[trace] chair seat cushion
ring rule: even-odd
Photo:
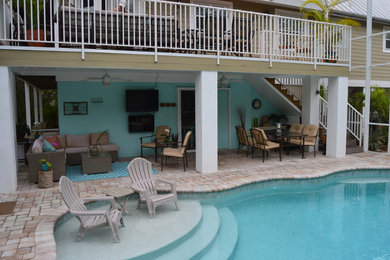
[[[181,150],[185,148],[165,148],[162,153],[165,156],[179,157],[183,157],[184,155],[183,151]]]
[[[289,143],[295,144],[297,145],[301,145],[301,140],[297,139],[290,139]],[[305,140],[305,146],[314,146],[315,144],[315,142]]]
[[[272,149],[279,148],[280,144],[279,143],[275,143],[270,141],[267,141],[267,144],[265,146],[266,149]]]
[[[151,148],[155,148],[156,147],[156,143],[155,142],[151,142],[149,143],[142,143],[141,146],[144,147]]]
[[[65,148],[65,150],[66,154],[70,154],[79,153],[89,152],[90,151],[89,146],[85,146],[87,147],[69,147]]]
[[[101,151],[106,152],[110,152],[119,151],[120,149],[120,147],[115,144],[110,143],[112,144],[97,145],[98,150]],[[91,149],[94,146],[90,146]]]
[[[150,197],[151,201],[155,203],[165,201],[167,201],[171,200],[175,198],[175,195],[173,193],[170,193],[166,194],[161,194],[151,195]]]

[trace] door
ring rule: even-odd
[[[192,131],[192,133],[189,144],[188,149],[193,150],[196,148],[195,143],[195,134],[196,136],[195,129],[195,89],[179,89],[179,93],[180,97],[179,102],[180,102],[179,109],[179,140],[183,140],[184,136],[186,135],[187,131]]]

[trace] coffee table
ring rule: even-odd
[[[92,155],[88,152],[89,153],[81,153],[81,161],[82,171],[83,175],[87,174],[98,173],[103,173],[112,171],[112,159],[110,153],[106,152],[100,152],[96,155]]]
[[[125,207],[129,197],[134,191],[130,188],[124,188],[117,187],[113,188],[109,188],[102,190],[103,193],[109,196],[111,196],[115,198],[117,204],[119,204],[121,212],[124,212],[127,216],[128,214],[128,212],[127,212]],[[120,200],[121,197],[125,197],[123,204]]]

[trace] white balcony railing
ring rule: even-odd
[[[88,6],[90,1],[72,0],[0,0],[0,26],[5,33],[0,33],[0,42],[9,46],[26,46],[40,43],[47,48],[71,48],[82,51],[100,49],[139,51],[146,51],[168,55],[175,52],[186,54],[213,55],[219,58],[250,58],[270,61],[270,66],[275,61],[300,62],[314,64],[338,64],[349,65],[351,56],[351,27],[260,13],[223,8],[157,0],[126,0],[126,12],[119,12],[118,0],[95,0],[95,7]]]

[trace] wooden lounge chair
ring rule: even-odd
[[[251,132],[253,138],[252,155],[252,159],[253,157],[254,149],[262,149],[263,161],[264,163],[265,153],[266,151],[268,157],[268,152],[269,150],[278,149],[279,151],[279,155],[280,161],[282,160],[281,155],[281,153],[280,144],[278,143],[271,142],[267,137],[264,131],[264,130],[257,128],[253,128],[252,127]]]
[[[319,127],[316,125],[308,124],[303,126],[302,134],[306,135],[304,138],[294,139],[291,138],[289,141],[290,143],[298,145],[302,148],[300,149],[304,149],[303,145],[304,146],[313,146],[314,148],[314,158],[316,155],[316,145],[319,132]]]
[[[150,148],[154,149],[155,153],[155,160],[157,163],[157,155],[158,149],[164,147],[164,140],[169,139],[171,130],[172,129],[168,126],[157,126],[156,129],[156,133],[155,135],[140,137],[141,147],[141,157],[143,157],[143,148]],[[145,143],[143,141],[144,138],[153,138],[154,136],[154,138],[153,142],[149,142]]]
[[[249,148],[252,148],[253,146],[253,139],[249,137],[248,138],[248,134],[245,128],[241,126],[236,126],[236,131],[238,139],[238,148],[237,153],[238,155],[241,147],[242,146],[246,146],[247,148],[247,158],[249,155]]]
[[[80,199],[77,193],[71,180],[64,176],[61,176],[59,183],[59,187],[60,193],[65,203],[70,210],[71,215],[72,214],[79,220],[80,224],[77,237],[77,241],[80,241],[86,232],[102,227],[109,225],[114,236],[116,242],[121,242],[118,233],[118,222],[120,222],[122,226],[124,226],[121,211],[117,209],[115,201],[113,197],[108,197],[90,198]],[[111,209],[107,210],[87,210],[84,204],[85,202],[89,202],[92,201],[107,201],[111,202]]]
[[[171,157],[182,158],[183,160],[184,171],[186,171],[186,166],[188,166],[187,151],[188,146],[190,137],[192,133],[192,131],[188,131],[185,136],[182,147],[174,148],[170,148],[168,147],[163,149],[162,153],[161,154],[161,171],[163,171],[163,165],[164,157],[166,157],[166,164],[167,162],[167,157]]]
[[[127,168],[132,184],[131,183],[131,188],[135,191],[139,193],[139,198],[137,208],[139,208],[142,203],[146,203],[148,208],[149,213],[151,217],[155,216],[155,208],[160,205],[170,202],[174,202],[177,210],[178,210],[178,202],[175,183],[155,178],[152,177],[152,165],[148,160],[141,158],[134,158],[129,164]],[[157,189],[156,185],[158,182],[162,183],[169,184],[171,188],[171,192],[163,194],[157,194]]]

